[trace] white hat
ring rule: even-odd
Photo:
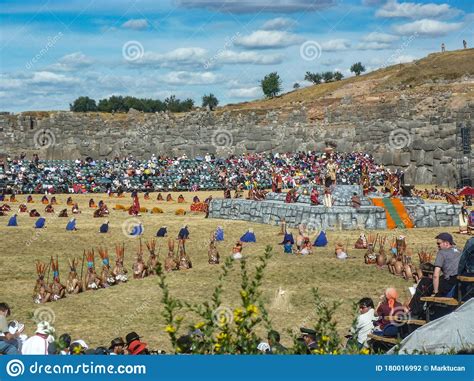
[[[269,344],[265,342],[262,342],[258,344],[257,349],[262,352],[269,352],[271,349]]]
[[[36,333],[47,335],[54,333],[55,331],[54,327],[52,327],[48,321],[42,321],[37,324],[37,325]]]
[[[84,340],[80,339],[78,340],[76,340],[71,343],[71,345],[75,343],[79,344],[83,349],[84,347],[84,350],[87,350],[89,348],[87,344],[86,344]]]

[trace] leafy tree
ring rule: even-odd
[[[365,68],[361,63],[362,62],[358,62],[356,63],[355,63],[351,66],[350,71],[355,73],[356,76],[359,76],[363,71],[364,73],[366,69]]]
[[[311,82],[314,84],[319,84],[322,82],[322,78],[321,74],[317,73],[306,72],[304,80]]]
[[[300,84],[296,82],[296,83],[293,84],[293,89],[295,89],[295,90],[300,88]]]
[[[202,98],[202,107],[206,107],[209,106],[210,110],[214,110],[217,106],[219,102],[217,98],[211,93],[208,95],[204,95]]]
[[[334,78],[334,73],[330,71],[329,71],[322,73],[322,75],[323,78],[325,83],[331,82]]]
[[[262,90],[264,94],[267,98],[272,98],[282,91],[282,87],[281,86],[282,82],[279,75],[278,76],[277,72],[272,72],[264,77],[262,81],[260,82],[261,84]]]
[[[77,112],[92,112],[97,111],[97,108],[96,101],[86,96],[81,96],[76,99],[73,103],[73,104],[68,105],[70,106],[70,111]]]
[[[343,79],[344,77],[344,76],[341,72],[337,71],[333,73],[333,76],[335,81],[339,81]]]

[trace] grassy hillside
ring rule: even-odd
[[[365,95],[396,91],[401,88],[415,88],[421,85],[435,83],[441,81],[461,80],[465,75],[474,76],[474,49],[461,50],[442,53],[433,53],[422,59],[409,63],[392,65],[357,77],[353,77],[336,82],[311,86],[284,94],[273,99],[265,99],[225,106],[218,110],[225,111],[237,111],[255,109],[264,109],[294,107],[295,103],[304,102],[305,104],[318,101],[322,102],[324,98],[354,90],[357,95]]]

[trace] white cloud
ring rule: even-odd
[[[378,32],[373,32],[363,37],[362,40],[366,42],[376,42],[387,43],[392,42],[399,39],[399,37],[391,34],[382,33]]]
[[[461,28],[463,24],[461,23],[450,23],[434,20],[427,19],[423,19],[409,23],[399,25],[395,25],[393,28],[396,33],[402,35],[407,35],[416,34],[433,37],[438,36],[442,36]]]
[[[47,84],[45,85],[54,84],[75,84],[81,82],[76,78],[68,77],[62,74],[59,74],[47,71],[39,71],[34,73],[32,78],[29,82],[33,84]]]
[[[1,74],[3,75],[0,75],[0,88],[5,89],[16,89],[22,87],[23,83],[22,79],[13,77],[9,75],[5,74]]]
[[[204,65],[207,58],[207,50],[199,47],[190,47],[186,48],[179,48],[166,53],[145,52],[141,59],[131,62],[134,64],[156,64],[162,67],[174,67],[177,65],[191,66]]]
[[[235,40],[234,45],[241,46],[246,48],[255,49],[278,48],[283,48],[289,46],[301,43],[303,40],[303,38],[294,34],[282,31],[269,31],[259,30],[254,32],[249,35],[240,37]]]
[[[340,51],[349,49],[351,47],[351,43],[349,40],[345,39],[333,39],[335,40],[331,40],[321,43],[322,50],[325,51]]]
[[[262,95],[262,92],[261,87],[251,87],[249,88],[241,88],[231,89],[228,93],[230,97],[241,98],[254,98],[258,97]]]
[[[453,8],[448,4],[438,4],[430,3],[426,4],[405,2],[399,4],[397,0],[389,0],[383,7],[378,10],[375,15],[378,17],[391,18],[409,18],[414,19],[425,18],[454,17],[461,12],[457,9]]]
[[[278,54],[261,54],[257,52],[237,52],[229,50],[223,50],[217,54],[216,59],[216,63],[231,64],[254,64],[263,65],[278,64],[282,62],[283,57]]]
[[[361,42],[363,43],[359,43],[356,48],[358,50],[381,50],[390,48],[391,45],[389,43],[375,42]]]
[[[89,66],[93,64],[93,59],[85,55],[81,52],[75,52],[64,56],[59,59],[58,62],[48,67],[48,70],[61,71],[72,71],[81,69]]]
[[[213,84],[218,81],[219,77],[215,74],[211,72],[200,72],[178,71],[168,73],[161,79],[166,83],[174,85],[190,85]]]
[[[123,29],[124,28],[136,30],[143,30],[148,28],[149,26],[148,21],[145,19],[131,19],[122,24]]]
[[[261,29],[264,30],[285,30],[293,28],[296,24],[296,21],[289,18],[279,17],[277,18],[271,19],[265,22],[262,27]]]

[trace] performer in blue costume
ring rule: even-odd
[[[73,218],[67,223],[66,230],[67,231],[73,231],[77,230],[76,227],[76,220],[77,219]]]
[[[288,242],[291,242],[289,243],[294,244],[294,238],[292,234],[293,233],[290,233],[286,232],[284,236],[284,238],[282,242],[279,244],[283,244],[283,245]]]
[[[163,227],[160,227],[156,234],[156,237],[166,237],[167,233],[167,227],[165,226],[161,226]]]
[[[45,227],[46,219],[44,217],[40,217],[35,223],[35,228],[37,229],[41,229]]]
[[[109,221],[107,221],[101,225],[99,229],[99,232],[102,233],[107,233],[109,229]]]
[[[318,247],[325,247],[328,243],[327,236],[326,238],[326,233],[323,231],[321,231],[315,240],[313,246]]]
[[[15,214],[11,217],[10,218],[8,222],[8,225],[7,226],[15,227],[18,226],[17,219],[17,214]]]
[[[215,233],[215,240],[218,241],[224,241],[224,231],[222,227],[220,226],[218,226]]]
[[[252,229],[248,229],[248,230],[240,239],[241,242],[256,242],[256,237]]]
[[[188,239],[189,237],[189,231],[187,225],[184,225],[180,230],[178,235],[178,239]]]
[[[133,226],[132,230],[130,235],[133,236],[139,236],[143,234],[144,228],[143,230],[143,226],[141,223],[138,225]]]

